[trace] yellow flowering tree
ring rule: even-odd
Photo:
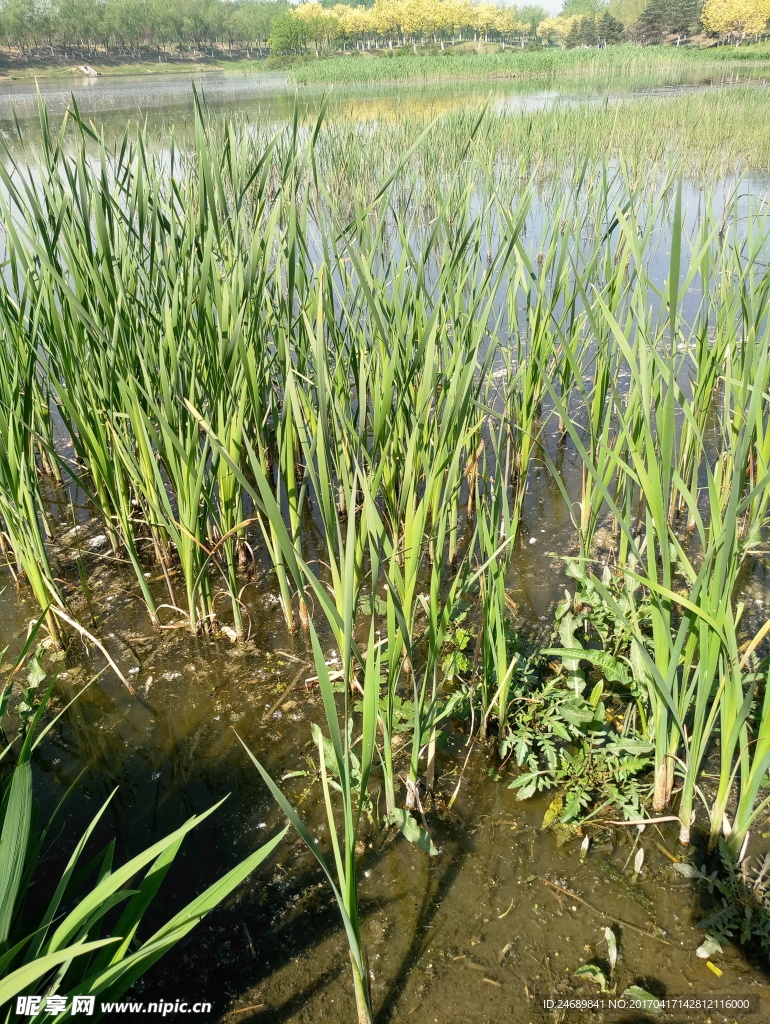
[[[393,38],[401,27],[401,4],[395,0],[376,0],[371,16],[375,30],[382,38],[387,39],[391,48],[393,44]]]
[[[373,29],[373,20],[370,10],[362,6],[353,7],[341,4],[336,4],[332,11],[339,23],[341,37],[345,40],[360,42],[364,36]]]
[[[759,35],[766,29],[770,13],[770,0],[706,0],[701,17],[704,27],[713,34],[733,40],[738,45],[748,36]]]
[[[565,49],[566,41],[573,24],[578,20],[578,16],[566,17],[559,16],[555,18],[547,18],[540,22],[536,30],[536,34],[546,43],[554,39]]]
[[[490,3],[479,3],[474,7],[472,24],[474,29],[487,40],[489,33],[495,29],[498,18],[501,12],[499,8]]]
[[[442,16],[449,32],[451,32],[453,39],[456,32],[461,42],[463,38],[463,30],[467,27],[472,27],[474,12],[474,5],[468,0],[442,0]]]
[[[315,48],[316,56],[318,56],[321,48],[330,46],[331,42],[338,38],[342,31],[339,19],[334,12],[323,7],[315,0],[308,0],[306,2],[299,4],[292,15],[305,25],[309,39],[313,41]]]

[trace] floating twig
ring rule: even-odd
[[[296,687],[309,667],[308,663],[304,663],[286,689],[264,714],[262,717],[263,722],[270,718]]]
[[[123,674],[102,643],[76,621],[68,616],[59,608],[55,605],[51,604],[48,609],[68,624],[99,649],[113,670],[132,696],[136,696],[136,691],[130,682]]]
[[[670,815],[651,818],[619,821],[620,820],[608,820],[607,824],[618,826],[634,826],[654,824],[668,822],[679,822],[680,818],[675,815]]]
[[[515,901],[513,898],[507,910],[502,914],[498,916],[498,920],[502,920],[507,916],[514,905]]]

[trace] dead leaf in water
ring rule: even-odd
[[[617,940],[613,929],[609,927],[605,927],[604,932],[608,948],[608,956],[610,967],[610,976],[614,972],[618,957]]]
[[[700,877],[700,873],[693,865],[683,862],[681,863],[676,863],[672,864],[673,869],[685,878],[692,879]]]
[[[545,829],[552,825],[561,815],[563,808],[563,794],[557,793],[552,799],[548,807],[544,816],[541,828]]]
[[[606,993],[608,989],[607,979],[603,971],[596,964],[587,964],[582,966],[575,971],[575,976],[587,979],[598,985],[602,993]]]
[[[653,1013],[659,1013],[661,1009],[660,1002],[658,998],[640,986],[636,985],[632,985],[621,994],[624,999],[631,1000],[646,1012]]]
[[[513,943],[509,941],[503,948],[498,956],[498,964],[501,965],[511,951],[513,947]]]

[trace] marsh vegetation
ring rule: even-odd
[[[330,886],[346,938],[358,1020],[394,1010],[373,991],[361,892],[361,864],[378,835],[440,864],[442,818],[475,782],[467,763],[485,764],[511,815],[524,815],[539,793],[542,826],[575,854],[575,872],[611,827],[657,829],[688,880],[705,882],[721,900],[708,925],[714,942],[766,940],[764,871],[755,872],[769,798],[770,710],[764,584],[770,485],[770,240],[764,178],[724,177],[726,169],[766,170],[762,89],[748,87],[669,99],[513,117],[488,112],[371,123],[344,117],[274,126],[196,112],[192,131],[158,144],[146,128],[110,143],[74,111],[55,127],[41,103],[36,141],[6,149],[0,175],[4,287],[0,298],[0,527],[9,585],[36,626],[19,663],[67,664],[77,640],[133,700],[148,700],[144,652],[133,675],[117,649],[104,581],[117,579],[139,625],[120,649],[144,651],[184,632],[219,664],[252,646],[271,607],[300,668],[284,666],[270,719],[307,685],[316,686],[309,750],[289,766],[246,730],[239,750],[255,792],[265,788]],[[21,705],[21,742],[1,834],[28,835],[35,694],[27,686]],[[533,616],[513,598],[525,552],[539,577],[558,580],[546,614]],[[125,953],[155,883],[151,876],[124,916],[106,920]],[[88,976],[58,957],[35,976],[64,992]],[[88,896],[66,890],[69,901],[85,900],[65,938],[85,943],[95,930]],[[22,860],[0,861],[0,884],[20,893]],[[0,955],[42,961],[46,934]],[[166,873],[181,835],[154,849]],[[129,871],[105,875],[104,892],[121,893]],[[243,877],[278,844],[278,838],[227,879]],[[684,123],[680,134],[648,149],[665,124]],[[576,124],[584,126],[582,153],[569,140]],[[750,891],[753,917],[733,912]],[[708,139],[703,119],[729,126]],[[633,890],[645,864],[635,851]],[[553,885],[572,897],[569,874]]]

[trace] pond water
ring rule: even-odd
[[[700,941],[701,894],[671,867],[679,853],[671,827],[606,829],[595,835],[588,856],[581,860],[579,836],[561,843],[557,834],[542,829],[545,802],[522,802],[496,778],[493,751],[454,724],[440,757],[435,804],[428,811],[436,858],[373,826],[362,854],[362,910],[379,1024],[584,1021],[585,1010],[545,1011],[542,999],[594,994],[586,983],[576,988],[573,971],[594,958],[607,959],[604,928],[613,926],[619,939],[618,991],[637,983],[656,994],[687,998],[752,997],[756,1011],[747,1021],[770,1021],[770,988],[765,974],[736,949],[727,948],[717,978],[694,953]],[[127,576],[107,563],[100,569],[98,633],[138,689],[136,699],[109,675],[94,683],[67,711],[60,727],[40,748],[35,767],[44,816],[75,783],[60,825],[64,837],[78,836],[113,789],[119,789],[95,836],[102,846],[115,835],[120,857],[129,856],[228,794],[225,805],[187,840],[169,876],[159,913],[172,911],[279,829],[282,818],[235,736],[235,731],[269,767],[321,842],[327,837],[311,755],[310,723],[323,715],[304,636],[286,633],[279,607],[260,584],[261,565],[243,596],[253,627],[251,642],[236,647],[221,639],[193,638],[180,630],[152,631]],[[210,1021],[321,1024],[355,1020],[345,938],[327,886],[300,840],[291,834],[276,858],[134,988],[134,999],[211,1000]],[[496,110],[537,109],[557,101],[579,102],[640,91],[658,93],[723,83],[695,76],[674,81],[565,84],[502,82],[334,90],[332,106],[364,117],[483,104],[490,92]],[[562,496],[544,471],[534,470],[509,583],[522,636],[545,636],[566,581],[557,554],[574,551],[573,528]],[[69,86],[41,81],[41,91],[53,114],[63,112],[73,91],[81,110],[111,129],[122,130],[128,116],[145,115],[157,129],[191,118],[193,95],[189,77],[84,80]],[[205,75],[196,80],[211,106],[279,122],[294,110],[295,90],[283,75]],[[35,610],[9,586],[0,594],[1,643],[17,650]],[[60,675],[59,698],[64,703],[102,666],[98,651],[73,650]],[[652,1017],[631,1013],[593,1012],[587,1019],[641,1024],[648,1019],[679,1022],[744,1019],[734,1013],[681,1010]],[[26,84],[6,87],[0,110],[7,131],[11,100],[21,119],[36,117],[35,89]],[[746,591],[766,601],[770,588],[760,562]],[[299,92],[303,114],[317,110],[324,92],[315,88]],[[565,477],[579,486],[580,462],[567,447]],[[51,505],[61,535],[72,525],[55,494]],[[700,200],[695,192],[686,196],[686,225],[695,224]],[[644,870],[635,882],[629,867],[640,844],[645,850]],[[749,181],[746,193],[764,194],[765,180]],[[665,277],[667,239],[661,239],[661,277]]]
[[[284,73],[223,73],[146,75],[40,80],[33,82],[11,82],[0,86],[0,126],[10,140],[14,134],[13,111],[20,121],[37,121],[38,89],[52,116],[61,116],[74,99],[82,113],[104,127],[108,133],[122,134],[128,117],[146,120],[151,131],[189,123],[194,113],[195,89],[213,111],[245,113],[254,119],[280,123],[292,117],[296,101],[303,117],[316,115],[326,94],[330,92],[329,113],[347,113],[362,118],[436,114],[442,111],[479,108],[489,99],[491,109],[500,112],[540,110],[558,102],[570,104],[638,95],[669,95],[709,86],[726,87],[741,84],[766,82],[764,73],[747,70],[739,74],[707,74],[692,71],[635,78],[616,76],[599,79],[456,81],[413,83],[385,83],[327,86],[296,86]]]

